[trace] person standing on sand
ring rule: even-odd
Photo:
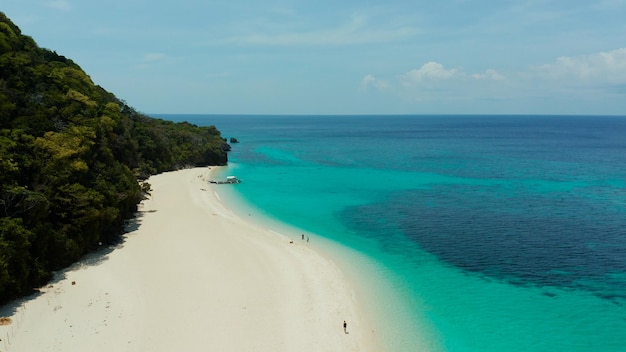
[[[302,234],[302,240],[304,240],[304,234]]]
[[[347,334],[347,324],[345,320],[344,319],[343,325],[344,333]]]

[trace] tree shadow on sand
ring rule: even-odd
[[[67,279],[67,273],[74,271],[81,270],[91,267],[97,266],[107,261],[110,254],[114,251],[123,248],[126,239],[139,229],[141,225],[143,217],[148,213],[155,213],[157,210],[149,210],[143,211],[141,210],[136,212],[134,217],[125,221],[123,234],[119,236],[119,238],[108,245],[102,245],[95,251],[85,255],[77,262],[69,266],[54,273],[53,278],[41,287],[34,289],[32,294],[10,302],[0,307],[0,317],[9,317],[13,316],[28,302],[37,298],[47,292],[55,288],[56,285]]]

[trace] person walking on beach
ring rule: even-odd
[[[343,325],[344,333],[347,334],[347,324],[345,320],[344,319]]]
[[[302,234],[302,240],[304,240],[304,234]]]

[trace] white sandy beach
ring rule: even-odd
[[[26,300],[17,308],[9,306],[0,310],[0,316],[11,317],[12,324],[0,327],[0,352],[41,351],[292,351],[378,351],[372,327],[364,318],[358,305],[358,292],[354,292],[335,263],[315,251],[296,234],[279,234],[235,215],[223,205],[214,189],[230,185],[211,185],[206,182],[211,177],[209,168],[197,168],[157,175],[148,180],[153,187],[152,197],[142,203],[137,221],[119,246],[91,256],[63,273],[37,296]],[[343,333],[343,320],[348,322],[348,334]]]

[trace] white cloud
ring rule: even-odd
[[[494,69],[487,69],[481,73],[468,73],[459,68],[447,68],[442,64],[434,61],[430,61],[417,68],[397,76],[395,81],[386,84],[385,88],[410,101],[422,102],[431,101],[467,101],[475,99],[498,99],[509,90],[511,84],[505,76]],[[362,90],[370,86],[377,87],[379,82],[385,82],[371,74],[367,74],[361,81]]]
[[[46,4],[47,6],[52,8],[64,11],[69,11],[72,9],[72,5],[66,0],[51,0],[53,1],[48,1]]]
[[[351,20],[339,27],[319,30],[307,31],[295,31],[282,33],[262,34],[254,34],[230,38],[225,42],[240,44],[267,45],[274,46],[307,45],[342,45],[390,42],[402,40],[416,35],[417,31],[411,27],[403,26],[399,27],[391,26],[387,28],[370,28],[367,18],[363,16],[353,16]]]
[[[489,80],[498,81],[503,80],[506,78],[505,77],[493,69],[487,69],[484,73],[480,74],[472,74],[471,77],[477,80]]]
[[[601,1],[597,1],[590,3],[590,7],[593,9],[606,10],[613,11],[618,10],[622,10],[626,5],[626,0],[603,0]]]
[[[484,102],[535,101],[539,102],[552,101],[576,101],[601,102],[622,97],[626,83],[626,48],[580,56],[560,57],[549,63],[529,68],[521,71],[502,73],[492,67],[481,72],[466,72],[460,68],[447,68],[443,64],[433,61],[427,62],[420,67],[401,74],[386,83],[386,88],[406,100],[422,103],[445,102]],[[363,76],[360,89],[365,90],[369,87],[378,87],[379,82],[386,82],[371,74]]]
[[[506,76],[495,69],[490,68],[481,73],[468,73],[459,68],[446,68],[443,64],[433,61],[427,62],[420,67],[401,74],[395,83],[407,91],[413,91],[426,90],[440,94],[447,94],[453,91],[470,96],[478,94],[482,90],[491,94],[499,94],[504,91],[521,93],[530,89],[535,92],[544,91],[548,93],[552,91],[571,92],[572,88],[580,90],[584,87],[595,89],[613,89],[626,83],[626,47],[615,50],[573,57],[560,57],[550,63],[533,67],[527,70],[507,74]],[[367,75],[362,80],[361,87],[373,86],[380,80],[372,75]]]
[[[361,81],[361,88],[364,89],[368,88],[370,85],[375,84],[376,80],[376,78],[371,74],[367,74]]]
[[[385,81],[377,79],[374,75],[370,74],[368,74],[361,80],[360,89],[362,90],[366,90],[370,87],[373,87],[380,90],[385,89],[389,87],[389,83]]]
[[[535,67],[530,70],[531,74],[535,75],[539,78],[562,81],[574,81],[580,83],[606,83],[610,84],[621,83],[626,83],[626,48],[621,48],[612,51],[574,57],[559,57],[552,63]]]
[[[468,74],[457,68],[446,69],[442,64],[432,61],[423,65],[418,69],[414,69],[401,75],[401,81],[406,85],[414,85],[428,82],[433,83],[454,80],[466,80],[471,79],[485,81],[489,80],[496,81],[504,80],[506,78],[494,69],[488,69],[483,73]]]
[[[423,65],[418,69],[414,69],[402,75],[401,78],[402,82],[407,85],[415,85],[424,82],[436,82],[450,79],[460,74],[462,74],[456,69],[446,69],[442,64],[432,61]]]

